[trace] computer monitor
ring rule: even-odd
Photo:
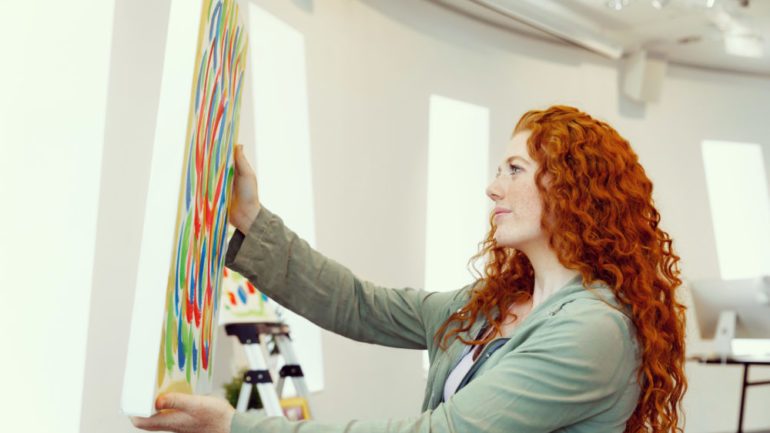
[[[721,314],[725,312],[735,311],[735,319],[734,338],[770,339],[770,276],[748,279],[724,280],[703,280],[690,282],[691,295],[701,337],[705,339],[714,338]]]

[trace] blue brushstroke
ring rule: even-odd
[[[207,49],[203,47],[203,50],[199,67],[198,75],[198,79],[196,87],[195,104],[195,108],[194,112],[198,113],[200,109],[201,91],[202,85],[201,85],[203,78],[204,72],[205,60],[207,57]]]
[[[183,319],[181,315],[178,317],[177,330],[177,365],[180,371],[184,371],[186,361],[185,350],[185,346],[182,337],[182,321]]]
[[[213,96],[209,104],[208,115],[206,121],[206,129],[207,133],[206,140],[207,143],[210,138],[209,134],[213,133],[212,129],[211,129],[214,116],[213,110],[214,102],[217,98]]]
[[[226,226],[227,224],[227,210],[225,210],[223,217],[225,222],[221,224],[222,226],[219,242],[220,248],[219,248],[217,260],[220,264],[222,266],[227,234]],[[225,198],[223,193],[220,202],[220,208],[225,208]]]
[[[209,36],[209,40],[213,39],[214,25],[217,23],[218,17],[221,13],[222,3],[221,1],[218,1],[211,15],[210,23]]]
[[[189,212],[191,204],[192,177],[192,171],[193,165],[192,160],[192,156],[194,153],[194,133],[192,133],[190,139],[189,147],[190,149],[190,155],[188,155],[187,168],[186,184],[185,193],[185,210]],[[180,235],[184,232],[180,232]]]
[[[197,290],[198,281],[199,281],[191,272],[190,279],[190,291],[189,289],[187,301],[190,304],[192,304],[194,298],[193,297],[193,293],[194,295],[196,288]],[[195,265],[194,259],[191,264],[191,268],[194,268],[194,263]]]
[[[215,228],[212,234],[212,239],[214,251],[213,250],[211,254],[214,259],[210,260],[209,273],[214,274],[218,269],[218,260],[221,253],[221,238],[220,234],[221,230],[221,220],[219,216],[219,211],[217,210],[214,221],[215,221],[214,226]]]
[[[177,254],[175,279],[174,292],[174,311],[177,316],[179,316],[180,305],[179,294],[181,291],[180,283],[181,285],[181,274],[180,272],[181,268],[180,264],[181,260],[181,249],[182,237],[181,233],[184,233],[184,228],[186,224],[186,220],[183,220],[181,230],[178,235]]]
[[[193,338],[192,343],[192,364],[193,372],[197,372],[198,362],[198,349],[195,341]]]
[[[203,285],[204,278],[204,274],[207,252],[207,248],[206,239],[204,239],[201,254],[201,261],[199,266],[199,270],[200,280],[201,281],[200,285]],[[202,287],[198,292],[197,305],[202,309],[202,294],[206,288]]]
[[[212,51],[214,63],[216,65],[218,65],[218,59],[220,54],[218,49],[219,41],[219,33],[221,25],[222,17],[221,8],[222,10],[222,4],[220,1],[217,5],[212,15],[209,33],[209,41],[213,41],[214,48]]]

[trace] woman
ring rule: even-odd
[[[613,128],[572,107],[556,106],[543,111],[529,111],[518,122],[487,195],[496,203],[489,234],[478,257],[487,256],[485,275],[474,284],[452,292],[429,293],[408,289],[382,288],[356,278],[350,271],[316,252],[283,225],[280,219],[259,205],[255,176],[239,148],[236,154],[236,176],[230,220],[239,230],[231,241],[226,261],[272,298],[323,327],[356,340],[403,348],[428,349],[431,363],[422,415],[411,419],[382,421],[352,421],[346,425],[304,420],[299,431],[314,432],[618,432],[680,432],[678,408],[687,385],[684,373],[684,307],[674,299],[680,281],[670,236],[658,227],[660,217],[651,200],[652,185],[629,145]],[[237,414],[223,401],[207,397],[170,394],[158,398],[159,409],[176,409],[134,421],[140,428],[190,432],[295,432],[299,424],[282,418]]]

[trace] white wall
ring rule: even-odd
[[[75,0],[70,2],[4,1],[0,3],[0,38],[3,48],[0,76],[0,231],[0,325],[2,340],[0,351],[3,392],[0,396],[0,415],[4,431],[56,432],[73,433],[78,430],[83,386],[89,301],[90,297],[104,128],[112,26],[113,0]]]
[[[675,66],[669,67],[660,102],[645,107],[620,98],[616,64],[576,49],[534,41],[458,16],[427,1],[257,0],[261,6],[305,35],[317,246],[324,253],[354,269],[361,277],[394,286],[420,286],[424,280],[429,95],[436,94],[490,108],[490,175],[515,122],[524,111],[557,103],[574,104],[608,121],[632,142],[656,187],[655,196],[663,217],[663,226],[672,233],[688,279],[719,276],[700,148],[703,138],[761,143],[770,155],[770,122],[766,122],[770,80],[699,71]],[[117,0],[103,164],[81,432],[134,431],[118,413],[119,380],[123,366],[134,277],[158,91],[168,1]],[[418,414],[424,386],[420,353],[359,344],[326,332],[322,334],[326,389],[311,399],[316,418],[327,420],[412,416]],[[689,433],[730,431],[737,422],[740,370],[687,364],[691,390],[685,401]],[[746,424],[748,429],[770,426],[770,414],[760,404],[770,399],[770,388],[749,390]],[[254,130],[245,113],[241,139],[250,146]],[[753,379],[768,378],[770,371],[756,368]],[[222,346],[216,356],[229,356],[229,349]]]
[[[126,416],[121,415],[120,402],[143,221],[160,87],[169,5],[169,1],[137,0],[116,0],[109,74],[109,88],[104,136],[104,150],[101,161],[102,175],[99,193],[99,212],[96,241],[88,333],[88,345],[79,432],[119,432],[136,431]]]

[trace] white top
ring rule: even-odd
[[[460,361],[450,373],[445,382],[444,391],[444,397],[443,401],[446,402],[451,396],[455,394],[459,385],[462,380],[472,367],[475,361],[473,359],[473,353],[477,346],[473,345],[467,345],[464,350],[463,355]],[[487,332],[488,324],[485,324],[479,332],[475,339],[481,338]]]
[[[466,353],[458,364],[451,372],[447,378],[444,389],[444,401],[446,402],[452,395],[456,393],[458,387],[461,381],[471,368],[474,363],[473,356],[473,350],[469,350],[477,346],[468,346],[465,350]]]

